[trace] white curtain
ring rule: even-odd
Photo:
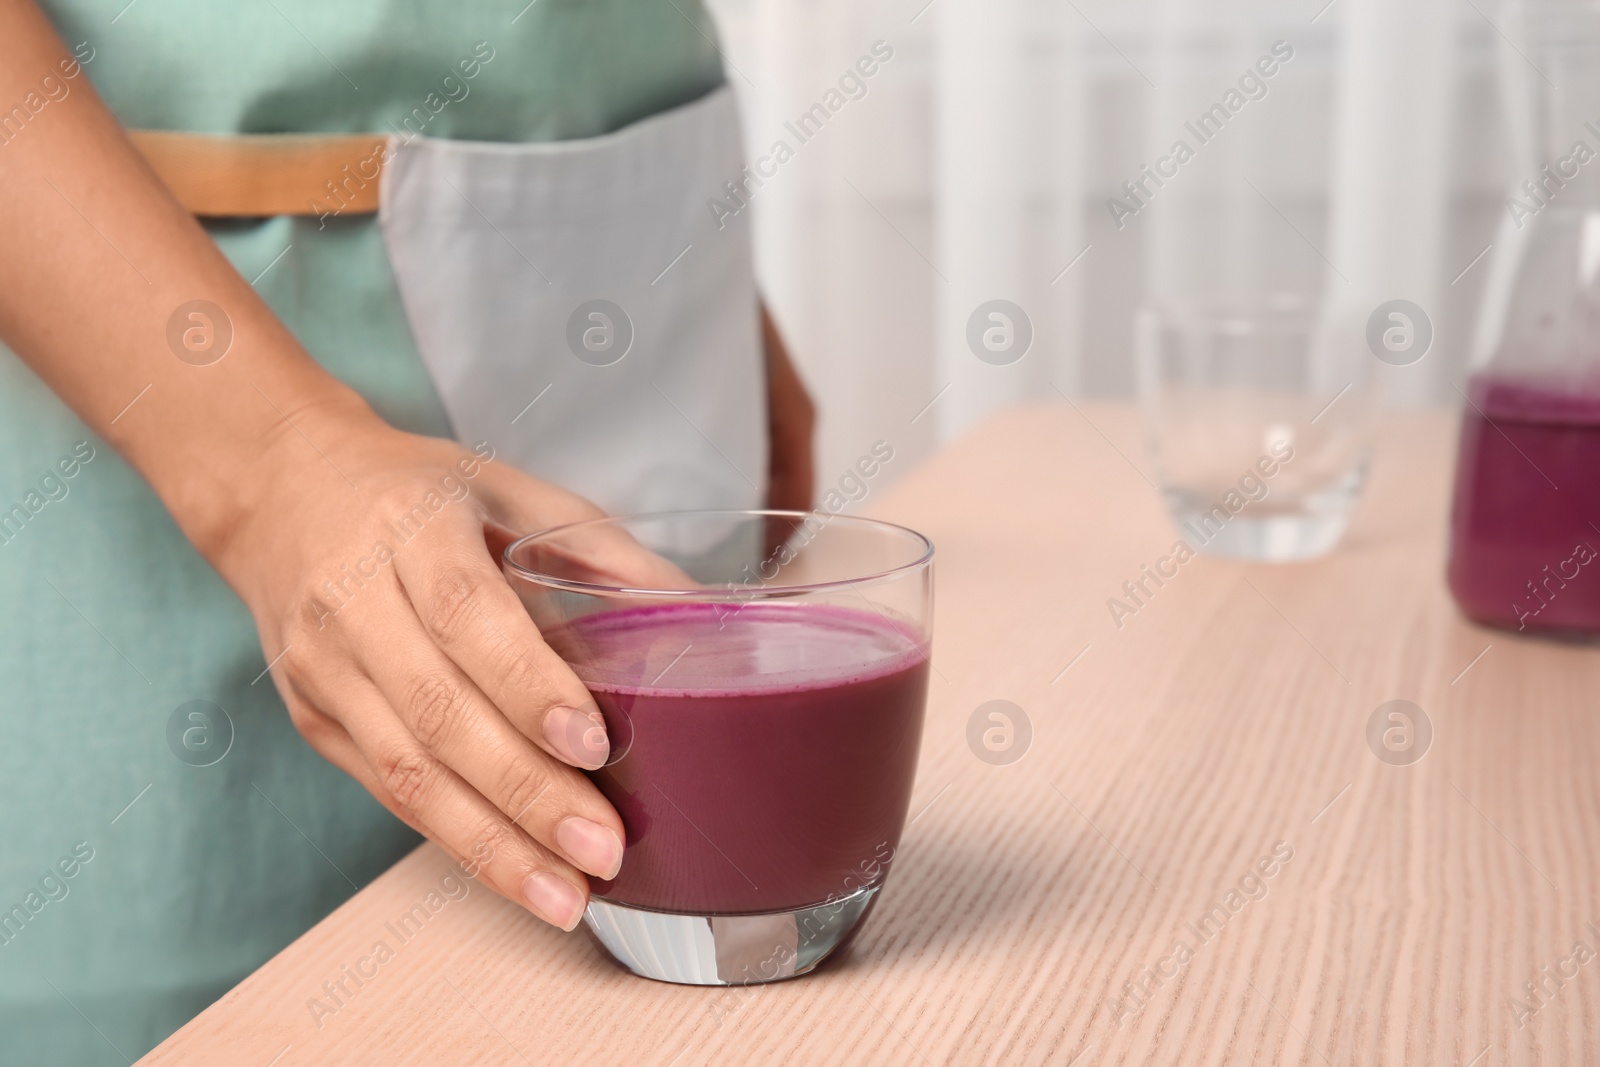
[[[1422,304],[1435,323],[1434,349],[1415,367],[1384,369],[1386,394],[1397,404],[1451,403],[1463,375],[1493,254],[1471,261],[1496,240],[1508,188],[1524,175],[1525,137],[1508,135],[1506,116],[1527,104],[1500,76],[1508,44],[1521,40],[1513,12],[1487,0],[1278,0],[713,0],[754,158],[784,139],[795,152],[751,198],[762,287],[823,410],[820,478],[843,471],[878,438],[895,445],[898,471],[996,409],[1033,400],[1132,395],[1134,314],[1143,301],[1224,287],[1291,290],[1323,298],[1331,316],[1358,332],[1377,303],[1400,297]],[[1028,354],[1006,366],[980,360],[968,345],[968,322],[979,305],[1000,298],[1023,308],[1033,329]],[[1292,51],[1213,138],[1201,145],[1189,128],[1275,46]],[[1143,175],[1181,138],[1194,143],[1196,155],[1160,186]],[[883,54],[858,97],[827,94],[876,47]],[[802,144],[786,125],[821,104],[828,119]],[[1117,220],[1107,201],[1130,203],[1123,183],[1144,180],[1139,211]]]

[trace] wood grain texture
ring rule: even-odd
[[[1284,567],[1195,558],[1118,629],[1105,602],[1177,539],[1147,481],[1133,416],[1125,407],[1056,405],[1004,414],[917,470],[869,510],[928,532],[939,546],[935,673],[911,824],[880,907],[847,958],[799,981],[734,991],[666,986],[630,977],[603,959],[585,936],[558,934],[480,889],[442,909],[334,1014],[315,1023],[307,1002],[362,957],[451,867],[431,846],[411,855],[151,1054],[149,1064],[632,1064],[812,1063],[895,1064],[1572,1064],[1600,1062],[1600,958],[1574,962],[1575,941],[1600,952],[1600,789],[1600,650],[1474,628],[1456,614],[1441,579],[1455,423],[1438,415],[1387,417],[1371,483],[1343,545],[1324,561]],[[1381,763],[1367,747],[1366,722],[1380,703],[1415,700],[1434,724],[1431,750],[1409,767]],[[1009,767],[984,764],[966,745],[968,716],[991,698],[1021,705],[1035,731],[1029,752]],[[1545,967],[1574,972],[1519,1023],[1512,1004]],[[1257,882],[1247,879],[1275,849],[1293,854]],[[1223,909],[1204,939],[1191,930],[1215,903]],[[1181,939],[1193,952],[1181,965],[1171,953]]]

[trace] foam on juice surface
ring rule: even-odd
[[[556,651],[570,650],[580,675],[590,688],[622,693],[725,695],[814,689],[887,675],[927,658],[928,648],[909,625],[872,611],[817,604],[727,604],[693,603],[640,607],[586,616],[546,635]]]

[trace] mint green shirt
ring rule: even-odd
[[[0,1064],[124,1064],[144,1053],[415,846],[418,838],[298,738],[272,685],[249,614],[183,538],[148,487],[8,350],[0,354],[0,726]],[[714,28],[697,0],[468,0],[274,0],[249,3],[149,0],[47,0],[43,5],[69,45],[90,44],[86,75],[127,126],[212,132],[419,132],[431,137],[545,141],[597,135],[700,96],[723,81]],[[397,427],[444,436],[450,429],[413,343],[373,217],[225,220],[208,228],[235,265],[329,371],[357,388]],[[181,708],[196,700],[223,708],[233,729],[226,751],[180,761],[174,737],[195,724]],[[296,1042],[295,1062],[318,1062],[315,1049]]]

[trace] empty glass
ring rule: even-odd
[[[1304,560],[1329,552],[1340,539],[1365,480],[1370,455],[1371,355],[1358,341],[1352,344],[1320,326],[1315,307],[1299,296],[1279,295],[1204,299],[1154,306],[1140,313],[1138,336],[1141,411],[1148,449],[1167,509],[1191,548],[1216,555],[1271,561]]]

